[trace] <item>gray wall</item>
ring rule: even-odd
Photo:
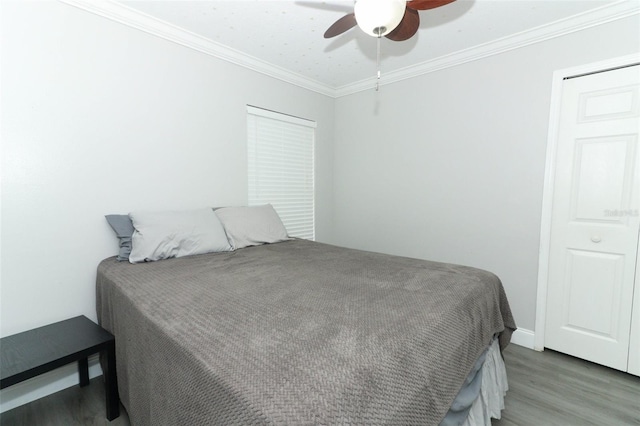
[[[636,16],[382,87],[378,93],[372,90],[340,98],[336,100],[334,183],[334,230],[336,243],[357,248],[468,265],[490,270],[502,278],[519,327],[534,330],[541,209],[552,77],[555,70],[598,61],[640,51],[638,17]]]
[[[2,44],[2,335],[78,313],[95,318],[93,283],[97,261],[116,252],[117,243],[103,216],[108,213],[126,213],[134,209],[168,209],[247,204],[246,149],[246,104],[251,104],[317,120],[318,239],[327,239],[331,228],[334,99],[265,76],[57,2],[8,3],[3,6]]]
[[[317,240],[329,239],[332,217],[332,184],[334,99],[248,70],[58,2],[2,2],[2,44],[1,251],[1,336],[82,314],[95,320],[95,271],[99,260],[117,253],[117,240],[102,215],[110,213],[126,213],[135,209],[168,209],[247,204],[246,136],[246,103],[317,120]],[[3,409],[42,386],[50,386],[64,374],[70,375],[69,384],[77,383],[73,366],[66,373],[44,378],[39,383],[2,391]]]

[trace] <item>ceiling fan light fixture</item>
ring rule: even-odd
[[[358,0],[355,5],[354,9],[355,17],[357,24],[366,34],[376,37],[380,37],[394,30],[399,24],[404,16],[406,5],[406,0]]]

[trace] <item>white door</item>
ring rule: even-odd
[[[545,346],[569,354],[621,370],[627,370],[640,216],[640,149],[638,142],[640,123],[640,65],[564,80],[556,160],[549,266]]]

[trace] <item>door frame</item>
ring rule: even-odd
[[[534,350],[544,351],[547,299],[548,273],[551,235],[551,226],[553,203],[553,191],[555,180],[555,175],[557,140],[563,83],[566,78],[579,76],[640,63],[640,52],[629,55],[613,58],[607,60],[559,70],[553,72],[547,145],[542,203],[540,240],[538,274],[534,344]]]

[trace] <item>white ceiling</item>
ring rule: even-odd
[[[119,5],[135,10],[229,48],[234,52],[287,71],[335,90],[365,80],[373,81],[376,71],[376,39],[365,34],[356,27],[333,39],[323,39],[323,32],[336,20],[353,10],[353,1],[328,0],[322,1],[238,0],[232,1],[210,0],[190,1],[149,0],[145,1],[119,1]],[[394,42],[383,38],[381,47],[383,83],[385,74],[396,72],[427,62],[440,60],[484,46],[492,46],[508,40],[549,29],[555,31],[565,23],[579,22],[582,17],[602,14],[609,9],[622,6],[637,10],[640,3],[636,0],[459,0],[439,8],[420,12],[421,26],[415,37],[403,42]]]

